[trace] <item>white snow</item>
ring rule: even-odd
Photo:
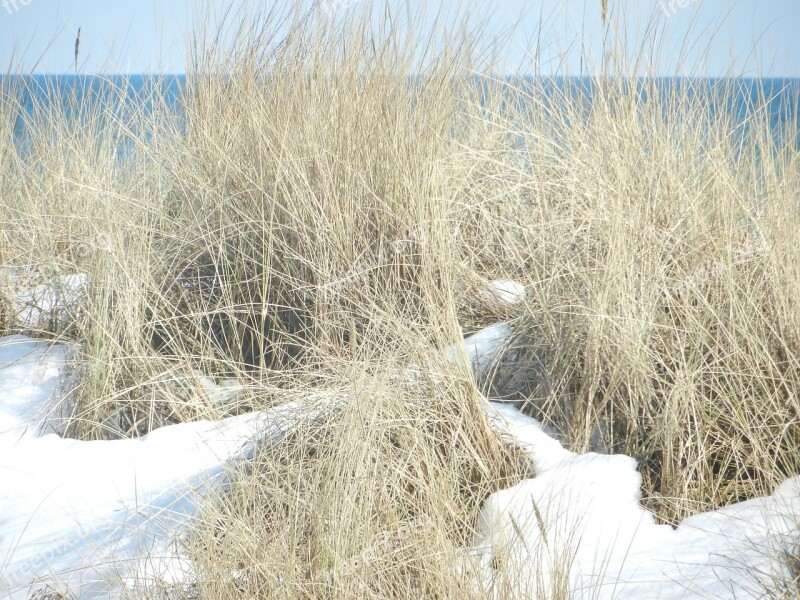
[[[653,515],[639,505],[641,480],[634,459],[621,455],[573,454],[544,433],[538,422],[505,405],[494,405],[507,422],[503,427],[530,451],[538,476],[492,495],[482,507],[474,552],[481,584],[500,597],[552,597],[560,590],[568,589],[570,593],[558,597],[603,599],[764,598],[766,588],[787,580],[784,552],[797,550],[800,543],[800,477],[788,480],[767,498],[760,498],[690,517],[677,528],[656,524]]]
[[[194,370],[194,374],[203,392],[210,402],[217,408],[224,411],[235,405],[244,386],[240,384],[238,380],[234,379],[224,379],[218,383],[198,370]]]
[[[61,388],[65,379],[64,368],[69,353],[65,345],[50,345],[21,336],[0,337],[0,446],[23,438],[36,437],[45,433],[63,433],[66,415]]]
[[[513,280],[492,280],[487,287],[487,295],[490,297],[510,305],[518,304],[524,301],[526,292],[523,285]]]
[[[510,326],[506,323],[497,323],[481,330],[463,340],[463,344],[456,344],[445,349],[445,355],[450,362],[457,363],[461,360],[466,360],[476,380],[480,381],[487,377],[499,352],[510,337],[512,331]]]
[[[87,297],[88,276],[86,274],[56,275],[42,278],[41,274],[29,273],[23,269],[1,268],[0,273],[0,293],[10,311],[9,319],[12,330],[24,333],[31,331],[60,331],[72,323]],[[44,280],[37,285],[30,285],[33,274]]]
[[[28,598],[31,593],[43,587],[82,598],[120,597],[127,586],[191,580],[191,564],[181,555],[180,539],[202,502],[223,490],[228,467],[251,456],[258,442],[280,438],[288,429],[319,418],[332,407],[322,396],[216,422],[187,423],[161,428],[138,440],[76,441],[48,433],[49,408],[57,404],[66,352],[59,346],[15,336],[0,339],[0,598]]]
[[[140,439],[84,442],[63,438],[63,398],[70,351],[65,346],[12,336],[0,339],[0,598],[24,599],[43,587],[80,598],[117,598],[153,586],[156,581],[188,585],[196,576],[180,545],[190,523],[204,502],[225,489],[228,468],[251,458],[258,444],[281,438],[290,429],[323,417],[343,399],[324,394],[273,409],[215,421],[165,426]],[[800,546],[800,477],[788,480],[771,495],[687,518],[677,529],[655,523],[653,515],[639,505],[641,480],[634,459],[626,456],[579,455],[565,449],[536,422],[506,404],[487,405],[492,422],[504,437],[512,436],[528,450],[538,475],[491,496],[481,509],[477,536],[467,565],[477,585],[488,590],[492,597],[661,599],[694,598],[761,598],[766,587],[788,579],[782,554]],[[467,359],[475,371],[483,370],[511,332],[508,324],[498,324],[466,340],[463,347],[447,351]],[[204,392],[215,402],[228,404],[236,393],[236,382],[215,383],[199,374]]]

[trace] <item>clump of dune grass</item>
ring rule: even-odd
[[[797,147],[786,143],[776,146],[767,122],[754,115],[745,134],[726,115],[710,113],[707,103],[737,93],[736,82],[689,82],[698,100],[690,102],[677,87],[665,97],[651,83],[624,79],[594,89],[590,110],[566,97],[546,108],[549,91],[539,84],[508,92],[521,95],[516,104],[568,121],[570,127],[531,124],[527,114],[493,116],[503,127],[519,130],[527,160],[525,171],[497,161],[495,177],[528,208],[515,222],[519,236],[507,247],[526,268],[515,275],[530,285],[529,315],[518,324],[519,335],[534,335],[551,350],[548,371],[555,387],[549,396],[527,399],[537,416],[554,420],[580,449],[599,425],[606,424],[610,446],[641,459],[649,505],[671,523],[689,514],[766,493],[785,478],[798,472],[797,440],[800,429],[797,310],[796,249],[789,232],[798,226]]]
[[[470,543],[476,507],[492,492],[531,472],[523,453],[499,445],[468,385],[459,380],[441,381],[435,387],[415,379],[385,378],[389,367],[375,372],[375,365],[386,360],[384,356],[365,364],[341,364],[341,391],[351,397],[343,413],[317,427],[292,433],[289,438],[266,449],[237,476],[232,490],[206,514],[207,519],[192,538],[191,550],[203,575],[198,592],[211,597],[258,596],[268,591],[276,597],[295,598],[351,597],[368,598],[437,596],[472,597],[466,581],[459,581],[454,569],[462,548]]]

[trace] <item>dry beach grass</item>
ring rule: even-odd
[[[68,330],[38,331],[38,335],[81,340],[83,351],[72,434],[89,439],[139,435],[166,423],[221,416],[279,403],[305,390],[348,388],[353,405],[322,428],[301,433],[260,456],[225,499],[210,508],[191,547],[204,578],[197,585],[203,597],[359,598],[482,597],[451,569],[484,498],[528,475],[525,464],[492,433],[477,405],[480,390],[525,403],[526,410],[561,431],[575,450],[585,450],[598,431],[607,447],[641,460],[645,502],[663,522],[764,494],[800,470],[800,264],[796,242],[800,220],[800,159],[794,138],[776,144],[765,110],[752,114],[746,136],[726,113],[715,113],[677,87],[665,96],[652,87],[645,103],[621,66],[597,87],[589,110],[575,89],[546,90],[544,83],[474,78],[484,65],[480,34],[456,24],[445,34],[403,33],[386,13],[364,16],[337,25],[299,13],[228,15],[212,30],[197,29],[180,125],[172,118],[162,93],[151,89],[147,111],[119,90],[68,101],[69,111],[43,102],[27,120],[28,148],[21,156],[12,135],[23,91],[5,81],[0,98],[0,262],[8,266],[44,265],[30,277],[87,272],[89,299]],[[515,334],[505,358],[519,376],[473,383],[466,366],[444,362],[440,350],[494,319],[511,319]],[[502,277],[524,283],[527,302],[514,314],[474,309],[463,292]],[[237,378],[244,389],[235,404],[219,405],[200,392],[196,369],[214,378]],[[409,364],[436,365],[437,379],[402,386],[392,377]],[[732,79],[714,88],[723,100],[737,93]],[[0,316],[0,335],[12,327],[8,306]],[[129,154],[121,161],[117,147],[124,139]]]

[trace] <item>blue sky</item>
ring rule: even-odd
[[[248,0],[143,0],[125,3],[102,0],[0,0],[0,70],[59,73],[73,71],[73,51],[76,32],[81,27],[81,72],[184,72],[186,63],[186,41],[204,4],[217,14],[230,4],[241,6]],[[650,58],[637,68],[638,74],[663,75],[743,75],[800,76],[800,42],[795,31],[800,24],[800,0],[608,0],[609,22],[614,24],[606,40],[625,40],[632,56],[642,47],[644,38],[656,43],[644,53]],[[603,31],[600,0],[471,0],[469,14],[486,16],[488,36],[497,36],[516,23],[515,35],[505,43],[498,68],[507,72],[516,71],[572,74],[596,72],[602,55]],[[345,19],[363,7],[368,0],[318,0],[323,18]],[[432,3],[424,0],[407,0],[414,7]],[[387,0],[389,4],[399,9],[406,0]],[[450,6],[455,0],[445,0],[441,6]]]

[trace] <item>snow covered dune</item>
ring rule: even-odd
[[[181,555],[180,539],[185,527],[196,513],[201,502],[224,489],[227,469],[239,460],[247,460],[260,442],[281,438],[286,432],[320,417],[335,405],[322,397],[287,404],[273,410],[232,417],[219,422],[193,422],[161,428],[140,439],[86,442],[62,438],[52,432],[53,409],[57,404],[65,358],[64,348],[16,336],[0,339],[0,575],[0,598],[27,598],[39,589],[85,598],[121,596],[126,589],[150,585],[155,581],[174,583],[193,580],[190,565]]]
[[[792,576],[787,567],[787,556],[800,550],[800,476],[786,481],[769,497],[759,498],[687,518],[676,528],[656,524],[653,515],[639,505],[641,480],[635,459],[621,455],[574,454],[544,433],[539,423],[506,406],[494,405],[506,422],[499,424],[530,450],[538,475],[491,496],[482,508],[474,553],[477,557],[479,585],[491,590],[493,597],[558,597],[602,599],[764,598],[768,590],[778,593],[790,589]]]
[[[160,584],[188,587],[198,575],[180,546],[188,526],[204,502],[226,489],[228,468],[252,458],[259,444],[281,439],[288,431],[320,420],[345,402],[346,395],[319,394],[272,409],[210,422],[196,422],[163,427],[140,439],[84,442],[64,438],[63,392],[69,350],[64,346],[13,336],[0,339],[0,598],[26,599],[42,591],[83,598],[136,597]],[[641,481],[634,458],[621,455],[576,454],[563,448],[539,423],[507,405],[485,403],[490,419],[503,438],[513,439],[529,452],[537,475],[490,496],[479,511],[478,532],[464,565],[478,588],[497,598],[730,598],[762,598],[768,590],[791,590],[787,556],[800,548],[800,476],[787,481],[771,495],[687,518],[678,528],[656,524],[654,516],[640,505]],[[486,369],[511,330],[498,324],[465,341],[463,348],[446,350],[451,361],[466,360],[477,374]]]

